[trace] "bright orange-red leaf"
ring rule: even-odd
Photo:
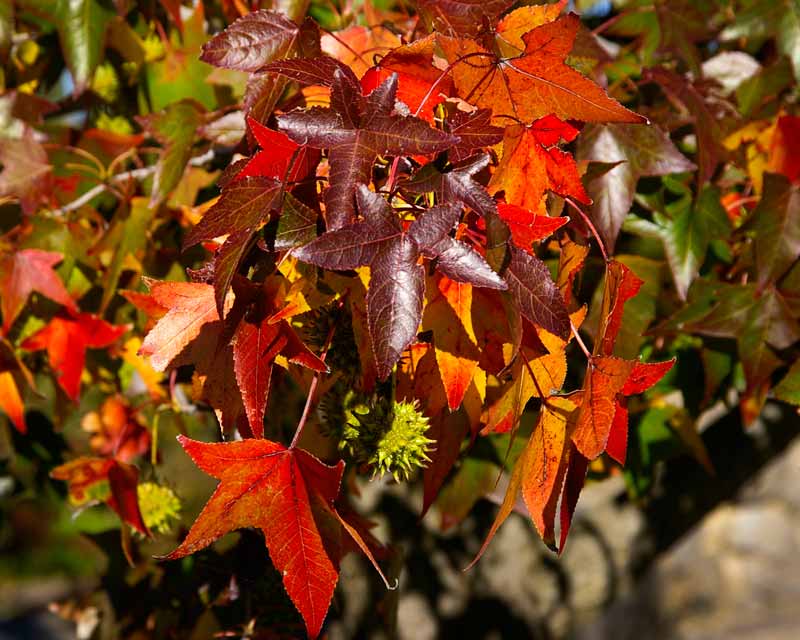
[[[645,119],[630,111],[611,98],[596,84],[564,63],[572,48],[580,22],[576,14],[568,14],[553,22],[543,24],[525,34],[522,38],[526,48],[519,57],[500,59],[487,51],[474,40],[464,38],[440,37],[439,41],[449,62],[454,63],[453,78],[459,96],[476,106],[492,109],[496,123],[506,124],[511,120],[529,123],[550,113],[564,120],[573,119],[588,122],[619,122],[642,123]]]
[[[561,500],[560,515],[560,529],[559,554],[562,553],[571,527],[572,520],[579,496],[585,482],[589,461],[578,451],[573,446],[571,448]]]
[[[635,395],[643,392],[655,385],[675,365],[676,358],[667,361],[651,363],[636,362],[634,367],[630,374],[621,391],[624,396]]]
[[[281,575],[287,592],[304,619],[309,634],[313,639],[318,635],[328,610],[338,576],[338,568],[326,551],[321,532],[312,512],[311,501],[318,500],[329,506],[338,495],[344,463],[329,467],[301,449],[287,449],[281,445],[267,440],[251,439],[235,442],[207,444],[179,436],[180,443],[201,470],[220,480],[218,487],[191,528],[184,541],[167,559],[181,558],[204,548],[226,533],[245,527],[257,527],[263,531],[272,562]]]
[[[320,156],[320,151],[296,144],[283,133],[268,128],[252,118],[248,118],[247,123],[250,130],[260,147],[260,151],[254,154],[244,167],[236,176],[237,180],[249,176],[261,176],[283,180],[290,183],[302,180],[307,177],[316,166]]]
[[[546,215],[546,193],[550,191],[586,204],[592,203],[583,187],[574,158],[570,154],[555,147],[546,148],[540,140],[552,141],[552,134],[552,130],[546,129],[539,133],[534,127],[512,126],[506,128],[503,140],[503,153],[502,158],[489,184],[489,193],[496,194],[503,191],[507,203],[520,206],[532,211],[539,215]]]
[[[616,409],[616,395],[620,393],[636,363],[613,357],[593,357],[589,363],[583,385],[583,397],[572,438],[578,450],[587,458],[591,460],[599,456],[606,448]]]
[[[26,433],[27,429],[24,414],[24,407],[21,395],[15,379],[14,374],[10,371],[2,371],[0,374],[0,408],[8,417],[19,432]]]
[[[129,405],[122,395],[107,397],[98,410],[86,413],[81,421],[82,428],[90,434],[89,445],[98,456],[112,456],[123,462],[129,462],[138,456],[144,454],[149,450],[151,441],[150,432],[135,409]]]
[[[596,341],[594,351],[596,355],[610,356],[613,352],[615,340],[621,326],[625,302],[637,294],[643,282],[625,265],[616,261],[610,261],[607,266],[603,301],[601,309],[601,327],[599,333],[600,338]]]
[[[788,115],[784,115],[778,118],[772,140],[767,167],[769,171],[783,174],[793,182],[800,180],[800,117]]]
[[[56,373],[58,383],[73,401],[78,402],[80,391],[80,381],[83,370],[87,348],[104,348],[111,345],[128,330],[128,327],[111,325],[95,315],[87,313],[80,313],[73,316],[56,316],[43,328],[22,342],[21,347],[28,350],[46,350],[52,370]]]
[[[538,214],[525,208],[510,204],[500,203],[498,207],[498,213],[501,218],[508,226],[511,232],[513,242],[522,249],[532,254],[533,252],[532,244],[545,238],[569,222],[569,217],[553,217]]]
[[[615,408],[615,412],[608,440],[606,447],[606,451],[612,459],[624,466],[626,460],[628,436],[628,413],[624,399],[618,399]]]

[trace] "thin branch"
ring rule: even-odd
[[[598,244],[605,261],[605,262],[609,262],[609,257],[602,239],[593,223],[586,213],[573,201],[568,196],[564,200],[577,211],[590,229]]]
[[[132,180],[143,180],[156,172],[157,165],[150,166],[136,169],[114,175],[106,182],[101,183],[92,188],[73,201],[56,210],[56,213],[62,215],[68,212],[78,209],[87,204],[96,197],[108,190],[113,190],[114,185],[120,184]],[[214,152],[210,150],[201,155],[191,159],[188,164],[191,166],[200,166],[210,161],[214,156]]]
[[[581,349],[586,356],[591,361],[592,356],[587,347],[580,336],[578,331],[573,322],[570,319],[570,328],[572,333]]]
[[[315,371],[309,390],[304,409],[289,448],[294,449],[297,445],[299,441],[310,413],[313,402],[313,398],[316,392],[321,376],[320,371]],[[336,326],[334,323],[329,330],[322,352],[318,358],[324,363],[332,341]]]

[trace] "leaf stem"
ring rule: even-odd
[[[580,336],[578,330],[570,319],[570,328],[572,333],[581,349],[587,358],[591,360],[592,356],[587,347]]]
[[[564,197],[565,201],[578,212],[584,221],[590,229],[598,244],[601,252],[606,263],[609,262],[609,257],[602,239],[593,223],[589,217],[573,200],[568,197]]]
[[[304,408],[289,449],[293,449],[297,446],[307,421],[313,403],[313,399],[320,381],[321,373],[317,371],[314,374],[309,390]],[[319,357],[322,362],[325,362],[326,357],[331,345],[336,326],[335,324],[330,327],[322,352]]]

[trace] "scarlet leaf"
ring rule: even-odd
[[[589,460],[582,455],[577,449],[571,447],[561,500],[560,515],[560,522],[561,528],[559,546],[559,554],[563,551],[571,526],[572,520],[579,496],[585,482]]]
[[[623,466],[625,465],[627,453],[628,431],[628,412],[623,400],[618,398],[606,448],[606,451],[610,457]]]
[[[179,435],[179,442],[201,470],[220,480],[218,487],[198,517],[181,545],[165,558],[170,559],[180,558],[204,548],[226,533],[243,527],[257,527],[263,531],[272,562],[281,575],[287,592],[304,619],[309,634],[313,639],[319,634],[330,603],[338,576],[338,568],[325,549],[322,533],[312,511],[314,500],[330,506],[338,495],[344,464],[327,466],[303,450],[286,448],[272,441],[251,439],[237,442],[206,444]]]
[[[545,238],[569,222],[569,217],[550,217],[546,215],[541,215],[519,206],[502,203],[498,205],[498,213],[501,219],[508,225],[514,244],[529,253],[533,253],[532,244]]]
[[[398,81],[395,73],[370,94],[361,105],[353,102],[352,95],[361,89],[350,87],[346,74],[338,70],[334,74],[330,109],[315,108],[305,111],[294,111],[277,117],[279,126],[295,142],[329,150],[330,184],[325,196],[327,229],[336,230],[353,221],[355,212],[354,194],[356,185],[370,183],[374,160],[379,155],[397,155],[426,154],[442,151],[457,142],[458,138],[433,128],[418,118],[393,114]]]
[[[518,58],[500,59],[489,53],[473,40],[442,37],[440,43],[449,62],[453,65],[453,77],[459,96],[479,107],[492,109],[495,122],[508,118],[528,124],[538,118],[552,113],[563,120],[573,119],[591,122],[621,122],[640,123],[646,120],[630,111],[611,98],[598,86],[563,62],[572,48],[580,21],[574,13],[531,30],[524,36],[525,50]]]
[[[654,386],[665,374],[671,370],[676,361],[674,358],[667,361],[652,363],[637,362],[634,366],[627,380],[622,388],[621,393],[626,396],[639,394]]]
[[[80,381],[83,370],[87,348],[104,348],[111,345],[128,330],[128,327],[111,325],[100,318],[88,313],[80,313],[73,316],[56,316],[43,328],[23,341],[22,348],[30,350],[46,350],[51,367],[56,374],[58,383],[74,402],[78,402],[80,391]]]
[[[62,305],[72,312],[77,312],[77,306],[52,268],[62,260],[62,254],[34,249],[23,249],[0,257],[0,308],[3,320],[2,331],[7,333],[31,293],[35,291]]]
[[[250,176],[261,176],[291,183],[303,180],[313,171],[319,159],[319,152],[297,144],[291,140],[283,133],[269,129],[252,118],[248,118],[247,123],[251,132],[260,146],[261,150],[254,154],[241,171],[236,175],[236,180]]]
[[[284,319],[272,325],[268,317],[255,324],[245,320],[239,324],[234,337],[233,350],[236,378],[244,403],[252,434],[257,438],[263,437],[263,421],[268,399],[269,389],[273,365],[276,356],[283,353],[289,360],[320,371],[327,371],[325,364],[309,351],[296,335],[290,325]]]

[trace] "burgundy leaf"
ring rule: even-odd
[[[491,125],[491,109],[480,109],[470,113],[457,111],[448,119],[449,131],[460,138],[460,142],[450,149],[448,153],[450,162],[457,163],[470,157],[475,149],[492,146],[502,141],[503,135],[503,128]]]
[[[263,10],[250,13],[237,20],[222,32],[218,34],[204,45],[200,59],[214,66],[248,72],[255,72],[273,60],[284,57],[292,50],[301,34],[301,28],[282,14],[274,11]]]
[[[319,85],[329,87],[333,86],[334,78],[337,71],[342,73],[344,82],[360,91],[360,84],[358,79],[350,68],[333,57],[327,56],[276,61],[264,67],[264,71],[275,73],[305,85]]]
[[[430,192],[435,193],[438,203],[449,203],[455,200],[463,203],[478,213],[485,216],[496,211],[496,204],[485,188],[473,179],[474,175],[488,167],[490,160],[488,153],[479,154],[460,162],[445,172],[441,172],[432,164],[426,165],[415,175],[413,179],[403,184],[403,188],[409,192],[418,194]]]
[[[416,245],[409,237],[403,237],[378,254],[371,266],[371,277],[367,300],[367,312],[370,335],[379,378],[386,378],[404,350],[410,345],[416,335],[421,319],[425,285],[423,267],[417,264],[418,252]]]
[[[468,283],[481,287],[504,290],[509,288],[506,282],[494,271],[480,254],[466,244],[448,236],[438,243],[432,251],[438,259],[437,268],[441,273],[458,282]]]
[[[568,312],[559,290],[554,282],[546,265],[540,259],[510,244],[511,260],[505,275],[509,290],[523,316],[530,321],[562,339],[566,339],[570,332],[570,321]]]
[[[442,151],[458,141],[456,137],[433,128],[426,121],[410,116],[400,116],[392,113],[397,89],[397,75],[393,74],[366,98],[357,123],[352,109],[345,94],[345,73],[336,74],[334,69],[334,82],[332,88],[331,109],[315,108],[304,111],[295,111],[278,117],[279,128],[297,143],[329,150],[330,184],[325,196],[327,225],[330,230],[336,230],[352,222],[355,215],[355,191],[358,184],[370,183],[373,164],[377,156],[427,154]],[[335,110],[337,106],[345,112]]]

